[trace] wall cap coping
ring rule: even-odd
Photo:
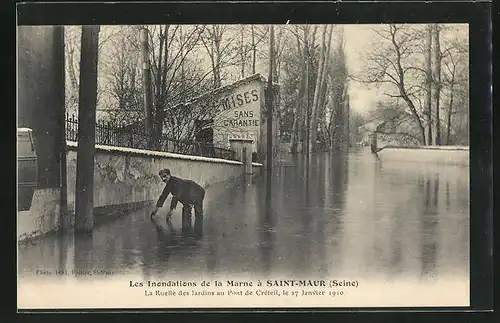
[[[226,160],[224,159],[207,157],[187,155],[165,152],[156,151],[140,149],[133,148],[102,145],[97,144],[95,147],[97,151],[108,153],[117,152],[117,153],[128,154],[150,157],[158,157],[179,159],[204,162],[217,163],[236,165],[242,166],[242,162],[238,161]],[[77,142],[71,141],[67,141],[68,148],[73,149],[77,148],[78,146]],[[264,164],[252,162],[252,165],[258,167],[262,167]]]
[[[240,142],[246,142],[253,143],[254,141],[253,139],[245,138],[229,138],[230,143],[231,141]]]
[[[469,146],[402,146],[392,145],[388,145],[384,147],[384,149],[403,150],[429,150],[448,151],[469,151]]]

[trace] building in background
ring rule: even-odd
[[[197,140],[207,143],[212,143],[215,147],[230,148],[229,140],[236,138],[253,139],[253,152],[258,156],[258,160],[263,161],[266,155],[267,145],[267,81],[262,75],[256,74],[202,95],[185,104],[194,106],[193,110],[199,111],[197,115],[195,131]],[[279,143],[279,126],[278,111],[279,101],[275,99],[273,112],[273,147],[277,147]],[[279,96],[279,86],[275,85],[275,98]]]

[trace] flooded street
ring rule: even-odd
[[[326,4],[322,16],[333,18],[331,23],[313,23],[287,19],[297,13],[314,16],[310,6],[271,4],[258,10],[228,8],[215,11],[234,22],[204,21],[206,8],[193,5],[159,8],[147,7],[147,25],[121,19],[136,16],[129,7],[114,6],[109,23],[95,19],[68,24],[69,18],[40,24],[41,10],[24,3],[19,6],[16,55],[17,120],[17,309],[201,309],[272,308],[317,309],[417,307],[424,311],[435,307],[490,309],[492,301],[492,214],[491,117],[491,32],[488,7],[457,8],[457,19],[449,9],[442,12],[445,19],[422,22],[388,19],[393,11],[381,12],[380,23],[371,11],[369,21],[341,19],[345,11]],[[280,13],[285,19],[275,23],[238,24],[237,14]],[[175,19],[196,12],[202,15],[191,23]],[[479,193],[470,210],[470,180]],[[469,84],[477,78],[485,89]],[[353,18],[362,13],[354,8]]]
[[[386,281],[401,279],[435,281],[452,277],[469,284],[469,168],[456,166],[443,166],[421,163],[395,163],[378,161],[366,150],[350,152],[344,156],[329,154],[311,157],[310,167],[305,167],[302,157],[283,156],[268,186],[265,174],[228,183],[217,184],[207,189],[202,237],[181,234],[181,204],[174,213],[171,227],[166,224],[165,215],[170,202],[169,198],[152,223],[149,217],[151,207],[127,214],[117,220],[97,225],[92,236],[54,235],[20,244],[18,258],[20,278],[35,277],[37,270],[53,270],[108,271],[118,275],[137,275],[145,279],[164,279],[181,276],[192,277],[218,277],[233,276],[268,277],[282,275],[297,278],[321,278],[342,275]],[[68,279],[90,279],[84,275],[80,277],[64,277]],[[194,226],[200,231],[200,223]]]

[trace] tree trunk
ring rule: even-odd
[[[426,68],[426,83],[425,81],[426,89],[426,93],[425,102],[428,126],[427,143],[428,145],[432,145],[432,103],[431,99],[432,93],[432,68],[431,64],[432,56],[432,26],[428,24],[427,29],[426,42],[425,46],[426,54],[425,60]]]
[[[318,123],[320,131],[318,138],[324,143],[324,137],[323,137],[325,129],[325,107],[324,105],[327,87],[328,84],[326,75],[327,69],[328,64],[330,55],[331,39],[333,30],[333,25],[330,25],[328,36],[328,44],[324,56],[322,76],[319,92],[318,105],[317,111],[318,115]]]
[[[97,91],[99,28],[99,26],[82,26],[81,46],[79,99],[78,130],[78,151],[76,173],[75,227],[75,231],[86,232],[92,232],[94,225],[94,201],[93,197],[95,137]]]
[[[426,144],[425,128],[421,120],[414,103],[409,96],[406,89],[405,84],[405,74],[402,65],[401,59],[402,55],[400,45],[396,40],[396,29],[395,25],[390,25],[389,27],[391,31],[391,41],[393,45],[396,52],[396,65],[397,73],[399,78],[398,83],[399,93],[401,98],[405,101],[409,108],[419,128],[421,137],[421,144],[424,145]],[[427,74],[428,77],[431,74]],[[430,143],[431,141],[427,141]]]
[[[257,50],[256,49],[255,36],[255,32],[254,25],[251,25],[251,30],[252,48],[252,75],[256,73],[256,54]]]
[[[170,25],[165,25],[165,30],[160,32],[160,38],[159,55],[157,73],[155,83],[156,92],[155,95],[155,109],[153,144],[153,149],[160,150],[162,142],[163,127],[165,112],[164,113],[166,98],[166,82],[168,66],[168,55],[169,53],[168,48],[169,44],[168,39],[169,29]]]
[[[305,72],[304,64],[301,64],[301,78],[299,82],[299,87],[297,90],[297,97],[295,105],[295,110],[293,114],[293,121],[291,139],[291,144],[290,151],[293,155],[297,153],[297,141],[299,137],[300,126],[299,126],[302,119],[301,117],[303,113],[302,114],[301,103],[302,103],[300,98],[303,98],[304,86],[305,81],[304,80],[304,70]]]
[[[337,86],[333,92],[331,112],[329,123],[329,127],[330,129],[329,136],[330,150],[334,150],[335,146],[336,123],[337,113],[338,115],[339,103],[340,99],[338,93],[339,91]]]
[[[244,25],[241,25],[240,28],[240,50],[241,68],[241,78],[243,79],[245,76],[245,59],[244,40]]]
[[[315,52],[314,51],[314,47],[316,42],[316,36],[318,28],[318,25],[314,25],[312,32],[309,30],[309,26],[307,26],[307,34],[304,39],[307,39],[307,60],[306,71],[307,81],[306,88],[307,90],[305,98],[306,100],[306,111],[307,115],[305,117],[305,137],[303,141],[305,145],[306,157],[308,158],[311,151],[310,141],[311,135],[310,130],[312,107],[312,103],[310,99],[311,89],[313,85],[312,82],[312,78],[310,72],[311,67],[313,67],[313,63],[314,59],[311,55],[311,51]]]
[[[218,26],[214,33],[215,37],[214,41],[215,47],[216,63],[215,84],[215,88],[217,88],[221,87],[222,83],[221,76],[221,48],[220,48],[222,40],[222,34],[219,34]]]
[[[152,100],[151,77],[151,72],[149,58],[149,42],[148,29],[144,28],[141,32],[142,41],[143,73],[143,86],[145,118],[145,130],[147,145],[148,148],[152,148],[153,138],[153,125]]]
[[[297,152],[297,134],[299,118],[300,102],[297,97],[297,99],[293,115],[293,120],[291,137],[290,144],[290,153],[292,154],[296,154]],[[300,92],[299,90],[298,97],[300,97]]]
[[[455,68],[453,68],[453,69],[450,84],[450,99],[448,111],[447,116],[447,127],[446,132],[447,130],[447,134],[446,136],[447,140],[446,144],[449,145],[450,143],[451,122],[451,119],[453,111],[454,90]]]
[[[270,24],[269,29],[270,42],[269,45],[269,70],[267,86],[267,93],[268,97],[267,104],[267,114],[266,118],[267,126],[267,147],[266,151],[267,155],[266,164],[266,168],[269,173],[269,175],[272,168],[273,152],[273,141],[274,137],[273,128],[273,120],[274,108],[273,103],[274,89],[273,85],[274,53],[274,26]]]
[[[346,143],[346,149],[349,149],[351,146],[351,136],[350,117],[350,98],[349,94],[346,94],[344,102],[345,102],[345,106],[344,110],[345,116],[344,120],[345,124],[346,140],[345,145]]]
[[[180,52],[181,61],[180,65],[181,73],[181,93],[185,93],[185,78],[184,51],[184,44],[183,27],[181,26],[179,27],[180,37],[180,41],[181,45]],[[168,32],[166,32],[167,37],[168,36]]]
[[[446,144],[449,145],[450,143],[451,122],[451,121],[453,105],[453,86],[452,89],[450,96],[450,100],[448,112],[447,121],[447,140]]]
[[[314,94],[312,107],[311,116],[309,124],[310,131],[309,144],[309,153],[316,151],[317,133],[318,105],[319,96],[323,75],[325,58],[326,44],[327,25],[324,25],[322,37],[321,51],[320,58],[318,65],[318,74],[316,78],[316,81]]]
[[[305,78],[306,64],[305,60],[306,56],[306,43],[304,39],[304,46],[302,46],[298,35],[298,27],[296,27],[296,35],[295,33],[297,44],[297,52],[300,62],[300,78],[297,95],[296,106],[295,110],[293,123],[292,128],[291,143],[290,152],[293,154],[297,153],[297,142],[303,139],[302,133],[303,127],[304,106],[305,84],[306,83]]]
[[[160,111],[162,106],[161,97],[162,92],[161,83],[162,71],[162,62],[164,47],[166,44],[166,36],[163,32],[160,25],[160,35],[159,54],[158,63],[155,81],[155,91],[154,108],[155,114],[154,112],[153,133],[152,144],[151,148],[158,150],[159,146],[160,136],[161,132],[159,132],[159,123],[161,123],[161,113]],[[164,66],[165,70],[168,66]]]
[[[435,143],[437,146],[441,145],[441,137],[440,114],[440,103],[441,81],[441,60],[440,37],[440,32],[438,24],[434,24],[434,57],[435,62],[434,71],[434,78],[435,112],[436,126]]]
[[[67,55],[67,64],[68,72],[70,80],[69,85],[69,94],[67,110],[71,113],[74,113],[77,107],[76,106],[78,102],[78,98],[79,86],[78,81],[76,75],[74,64],[74,48],[71,40],[66,42],[68,45],[68,50],[66,51]]]
[[[305,67],[305,81],[304,98],[305,114],[304,112],[303,128],[304,138],[302,138],[302,150],[307,156],[309,153],[309,121],[310,117],[309,100],[309,76],[310,56],[309,42],[308,38],[309,36],[309,30],[307,25],[304,30],[304,37],[305,41],[304,45],[305,55],[304,53],[306,66]]]
[[[325,81],[322,86],[320,91],[319,108],[318,114],[319,116],[319,120],[318,124],[319,128],[318,138],[321,143],[325,145],[326,137],[326,119],[325,121],[326,115],[326,109],[325,107],[326,95],[328,88],[328,82]]]

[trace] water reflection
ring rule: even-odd
[[[78,272],[77,277],[80,279],[88,279],[90,276],[86,273],[92,272],[95,264],[94,253],[95,248],[94,243],[94,237],[92,233],[76,233],[74,241],[74,270]]]
[[[238,181],[213,185],[207,189],[204,218],[182,217],[182,210],[175,211],[170,223],[166,221],[164,211],[152,223],[149,219],[150,208],[133,212],[107,224],[98,225],[92,236],[47,237],[19,247],[19,264],[22,274],[29,275],[39,268],[94,269],[107,269],[124,273],[136,273],[148,278],[182,274],[189,275],[223,276],[248,272],[260,275],[290,274],[296,277],[343,275],[366,277],[433,279],[448,275],[460,275],[468,280],[469,254],[468,168],[454,166],[414,165],[410,168],[405,164],[379,162],[369,152],[357,151],[343,153],[339,151],[327,154],[311,155],[308,164],[302,156],[287,156],[288,164],[258,176],[246,176]]]
[[[262,273],[267,275],[270,271],[272,266],[272,260],[271,258],[273,254],[274,244],[274,235],[275,233],[272,204],[271,206],[273,173],[269,171],[266,171],[265,186],[265,190],[258,190],[261,192],[259,200],[264,202],[259,203],[260,207],[258,213],[260,215],[259,226],[258,230],[260,239],[259,244],[259,248],[261,256],[262,266]]]
[[[437,226],[439,225],[438,212],[439,172],[432,178],[428,177],[426,180],[425,191],[424,211],[421,216],[421,276],[434,276],[436,270],[438,234]]]

